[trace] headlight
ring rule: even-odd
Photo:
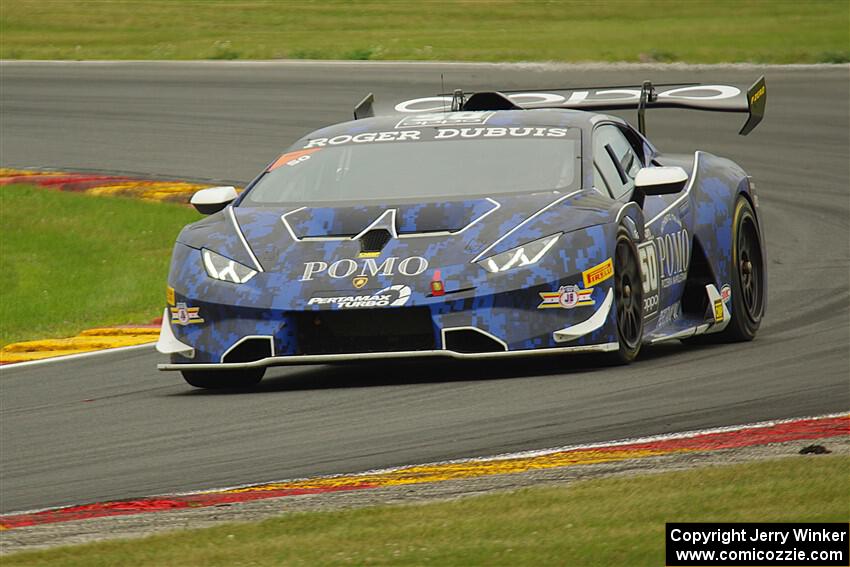
[[[486,270],[492,273],[503,272],[515,268],[528,266],[537,263],[543,256],[556,242],[563,233],[557,233],[498,254],[482,260],[477,263]]]
[[[204,266],[208,275],[215,279],[239,284],[244,283],[251,279],[257,272],[237,262],[207,249],[203,249],[202,254]]]

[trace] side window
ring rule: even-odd
[[[594,174],[594,187],[604,194],[610,194],[611,192],[597,164],[595,163],[593,164]]]
[[[634,179],[642,165],[641,160],[618,127],[611,125],[604,125],[594,130],[593,150],[594,154],[594,162],[599,172],[604,179],[613,198],[617,199],[631,192],[634,187]]]

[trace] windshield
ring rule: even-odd
[[[281,156],[258,181],[242,202],[248,205],[316,203],[324,202],[448,198],[575,188],[580,182],[579,129],[525,127],[521,128],[451,128],[364,133],[309,140],[304,146]]]

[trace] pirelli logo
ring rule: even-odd
[[[766,86],[762,85],[760,89],[755,92],[751,97],[751,104],[753,104],[765,94],[766,90]]]
[[[591,268],[582,272],[583,281],[585,289],[590,288],[608,279],[613,276],[613,263],[610,258],[605,261]]]

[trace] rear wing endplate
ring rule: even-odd
[[[748,119],[739,132],[740,135],[747,135],[761,122],[764,117],[767,99],[765,78],[762,76],[747,90],[748,115]]]

